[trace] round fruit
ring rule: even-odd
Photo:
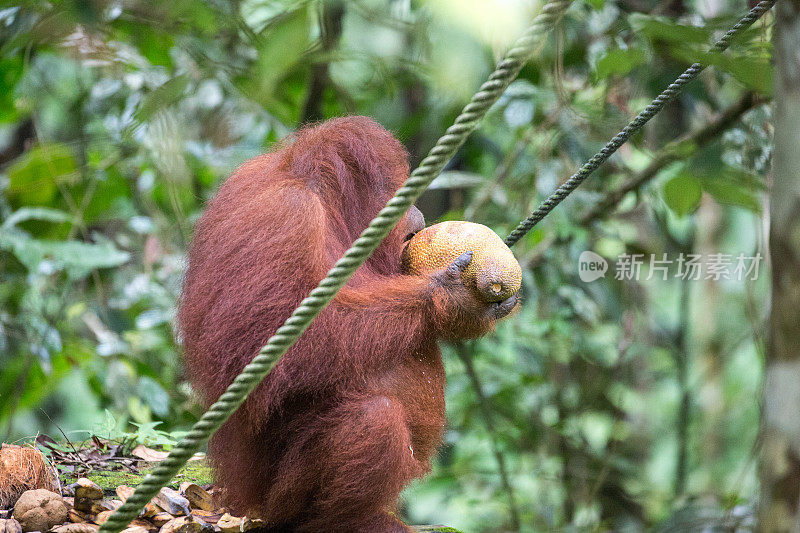
[[[480,224],[461,221],[447,221],[427,227],[412,237],[406,244],[402,253],[402,268],[404,273],[416,275],[446,268],[466,251],[473,251],[473,256],[467,268],[462,272],[462,280],[465,285],[476,292],[483,300],[490,302],[502,301],[512,296],[521,288],[521,268],[511,251],[499,236],[487,227]]]

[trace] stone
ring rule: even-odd
[[[155,496],[151,501],[158,507],[174,516],[187,515],[191,514],[190,504],[187,498],[186,498],[173,489],[166,487],[162,487],[158,495]]]
[[[12,518],[6,519],[0,519],[0,533],[22,533],[22,529],[20,523],[16,519]]]
[[[20,496],[14,508],[13,516],[19,523],[24,532],[40,531],[45,532],[58,525],[68,521],[68,507],[60,495],[45,489],[28,490]]]
[[[180,485],[180,493],[186,497],[193,509],[199,509],[205,511],[210,511],[214,510],[214,507],[212,495],[207,491],[195,483],[185,482]]]
[[[191,516],[182,516],[172,520],[161,527],[160,533],[200,533],[203,524],[198,520]]]
[[[94,521],[96,524],[100,525],[104,524],[113,513],[114,511],[110,510],[106,510],[101,512],[97,514]]]
[[[232,516],[228,513],[225,513],[219,520],[215,525],[224,533],[240,533],[242,529],[242,525],[243,521],[242,518]]]
[[[130,525],[130,526],[123,530],[122,533],[149,533],[149,529],[142,526],[136,525]]]
[[[87,478],[79,478],[78,481],[70,486],[74,494],[74,508],[83,512],[102,512],[102,508],[98,509],[96,504],[102,501],[104,494],[101,487]]]
[[[172,515],[163,511],[158,513],[151,517],[150,516],[150,520],[158,529],[175,518]]]
[[[52,533],[96,533],[100,527],[94,524],[88,523],[69,523],[59,526],[52,529]]]

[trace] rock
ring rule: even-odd
[[[95,524],[101,525],[104,524],[113,513],[114,511],[110,510],[106,510],[101,512],[97,514],[94,520]]]
[[[149,518],[150,520],[156,527],[161,528],[165,524],[175,518],[167,512],[160,512]]]
[[[180,485],[180,493],[186,497],[193,509],[198,509],[206,511],[212,511],[214,507],[212,495],[207,491],[195,483],[185,482]]]
[[[124,485],[119,485],[116,489],[116,494],[123,503],[135,492],[135,489],[132,487]]]
[[[40,531],[44,532],[68,520],[68,507],[60,495],[45,489],[34,489],[22,494],[14,506],[13,516],[20,524],[24,532]]]
[[[134,519],[129,525],[129,527],[140,527],[145,529],[150,532],[156,532],[159,528],[154,525],[146,520],[140,519]]]
[[[70,508],[68,512],[69,521],[75,523],[79,523],[89,521],[89,518],[86,513],[84,513],[73,508]]]
[[[100,527],[96,525],[89,523],[70,523],[59,526],[52,529],[52,533],[96,533]]]
[[[144,527],[136,525],[131,525],[122,531],[122,533],[149,533],[148,529]]]
[[[102,488],[97,484],[87,478],[79,478],[76,483],[70,485],[76,498],[80,497],[92,500],[101,500],[104,495]]]
[[[158,495],[155,496],[151,501],[158,507],[174,516],[187,515],[191,514],[190,504],[187,498],[181,495],[176,491],[167,487],[162,487]]]
[[[0,509],[9,509],[14,506],[19,497],[27,490],[44,489],[54,492],[58,490],[57,477],[55,471],[46,461],[43,455],[38,449],[30,447],[5,444],[0,444]]]
[[[151,501],[146,504],[140,515],[147,518],[150,518],[156,515],[160,512],[159,508]]]
[[[0,519],[0,533],[22,533],[22,529],[20,523],[16,519],[12,518],[6,519]]]
[[[243,517],[242,522],[241,531],[244,532],[248,531],[252,529],[263,528],[267,525],[265,523],[262,519]]]
[[[70,485],[74,493],[74,506],[77,510],[85,512],[100,512],[104,509],[93,509],[94,505],[102,500],[104,494],[101,487],[87,478],[79,478],[75,484]]]
[[[200,521],[191,516],[182,516],[177,518],[176,518],[165,524],[160,529],[160,533],[200,533],[203,525]]]
[[[205,511],[197,509],[192,509],[192,515],[204,522],[212,524],[216,524],[224,513],[220,512],[212,511]]]
[[[243,519],[241,518],[233,516],[226,512],[219,520],[215,525],[224,533],[240,533],[241,531]]]
[[[108,510],[114,510],[111,500],[103,500],[99,501],[92,502],[90,513],[95,515]]]
[[[108,500],[103,500],[102,505],[108,509],[114,511],[112,510],[116,510],[123,505],[123,502],[119,500],[114,499],[110,499]]]

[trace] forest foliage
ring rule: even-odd
[[[677,524],[750,521],[756,490],[755,460],[769,279],[763,261],[744,279],[703,274],[690,280],[678,272],[679,257],[763,257],[765,244],[764,200],[770,157],[770,16],[755,25],[726,53],[709,52],[709,44],[747,11],[746,2],[587,1],[574,4],[539,55],[529,63],[419,203],[429,221],[469,218],[505,235],[693,61],[712,65],[683,94],[513,249],[524,269],[522,309],[482,341],[443,346],[448,379],[448,431],[433,474],[407,490],[402,514],[414,523],[444,523],[470,531],[543,530],[565,527],[673,527]],[[401,138],[416,165],[541,6],[531,1],[359,0],[349,2],[277,1],[28,0],[0,10],[0,439],[9,442],[62,429],[70,439],[137,433],[145,441],[168,444],[202,412],[185,378],[173,325],[187,245],[205,203],[235,166],[269,148],[304,123],[349,113],[370,115]],[[587,283],[578,274],[579,257],[590,250],[610,263],[604,277]],[[644,257],[638,276],[619,275],[620,257]],[[670,260],[669,271],[656,269],[650,258]]]

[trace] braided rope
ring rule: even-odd
[[[100,533],[119,533],[140,511],[244,401],[249,394],[264,378],[288,349],[302,334],[318,314],[334,297],[358,268],[369,256],[429,184],[436,177],[510,83],[514,80],[527,60],[544,45],[544,37],[562,16],[573,0],[554,0],[547,3],[522,37],[516,41],[504,58],[456,119],[405,183],[328,273],[320,283],[302,302],[220,397],[202,416],[183,439],[157,467],[149,473],[133,494],[100,528]]]
[[[668,103],[677,96],[685,85],[696,78],[707,66],[699,63],[694,63],[660,94],[622,130],[553,193],[506,237],[505,242],[509,247],[513,245],[558,205],[635,133],[639,130]],[[749,27],[774,5],[776,0],[766,0],[760,2],[722,37],[715,44],[712,50],[721,52],[728,48],[732,40]]]

